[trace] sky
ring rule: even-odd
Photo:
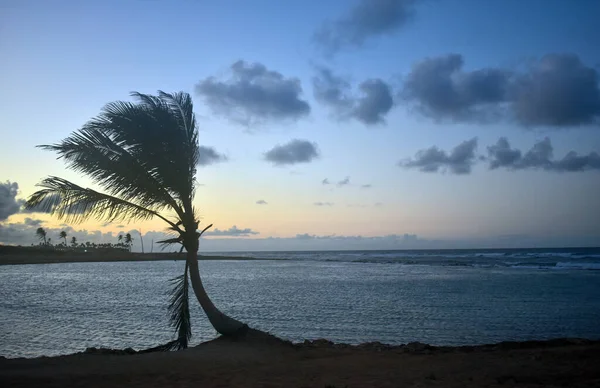
[[[56,241],[61,229],[82,242],[115,242],[119,233],[133,232],[136,251],[141,249],[138,231],[142,233],[146,250],[162,236],[165,226],[160,220],[112,225],[93,220],[70,226],[48,214],[23,212],[22,204],[43,177],[55,175],[89,186],[89,179],[67,169],[55,155],[34,146],[57,143],[98,114],[107,102],[130,99],[130,92],[185,91],[193,96],[204,157],[197,179],[199,185],[194,203],[200,210],[203,225],[215,224],[200,245],[204,251],[600,246],[600,24],[600,2],[593,0],[328,0],[324,1],[162,0],[0,0],[0,243],[29,245],[37,242],[33,231],[42,225]]]

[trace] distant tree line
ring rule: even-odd
[[[67,232],[63,230],[57,235],[59,242],[55,244],[52,243],[52,239],[44,228],[38,227],[35,234],[39,241],[38,247],[56,250],[69,251],[107,250],[124,251],[131,252],[133,241],[134,240],[130,233],[117,235],[117,243],[101,243],[79,242],[75,236],[71,236],[69,241]]]

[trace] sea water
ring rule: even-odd
[[[200,268],[207,292],[221,310],[255,327],[293,341],[322,338],[337,342],[356,343],[372,341],[395,344],[417,341],[437,345],[459,345],[567,337],[600,338],[600,249],[550,250],[292,252],[262,252],[221,254],[272,259],[251,261],[233,260],[201,261]],[[89,347],[132,348],[141,349],[161,344],[175,338],[167,318],[169,280],[183,272],[184,262],[162,261],[156,262],[81,263],[0,266],[0,357],[32,357],[74,353]],[[197,303],[192,299],[193,344],[212,339],[216,335]]]

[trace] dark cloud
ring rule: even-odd
[[[384,117],[390,111],[393,106],[393,99],[390,87],[383,81],[379,79],[373,79],[362,82],[359,87],[362,92],[362,96],[358,98],[357,103],[352,113],[353,117],[367,125],[379,124],[385,122]]]
[[[350,184],[350,177],[345,177],[343,180],[339,181],[338,181],[336,185],[339,187],[345,186]]]
[[[414,105],[418,111],[437,120],[450,120],[458,122],[480,121],[485,122],[513,120],[524,126],[570,127],[598,123],[600,116],[600,91],[598,70],[585,66],[577,56],[569,54],[549,54],[534,62],[524,70],[516,71],[498,68],[484,68],[471,71],[463,71],[463,57],[458,54],[451,54],[446,56],[426,59],[416,64],[406,78],[401,95],[404,101]]]
[[[346,47],[360,47],[371,38],[391,34],[405,25],[411,20],[414,13],[414,5],[417,0],[359,0],[347,14],[334,21],[325,22],[315,33],[312,39],[328,54],[332,54]]]
[[[511,148],[507,139],[502,136],[495,145],[488,147],[489,163],[489,168],[492,169],[504,168],[510,170],[543,169],[541,170],[560,172],[578,172],[590,170],[600,170],[600,155],[595,152],[585,155],[579,155],[573,151],[568,152],[562,159],[554,160],[553,155],[553,147],[549,138],[546,138],[535,144],[530,150],[523,154],[520,150]]]
[[[125,225],[118,225],[115,227],[120,229],[125,227]]]
[[[323,179],[321,183],[324,185],[329,185],[330,183],[328,179],[326,178],[324,179]]]
[[[333,206],[334,204],[330,202],[316,202],[312,204],[315,206],[320,206],[318,207],[327,206]]]
[[[199,159],[198,164],[201,166],[205,166],[225,161],[228,160],[226,156],[217,152],[213,147],[199,146]]]
[[[22,203],[16,199],[18,192],[19,187],[17,182],[6,181],[5,183],[0,183],[0,221],[6,220],[10,216],[19,212],[21,208]]]
[[[372,185],[370,184],[365,184],[361,185],[361,188],[372,188]]]
[[[256,200],[256,204],[261,205],[266,205],[269,203],[262,199],[257,201]]]
[[[461,55],[451,54],[446,56],[426,59],[413,66],[405,81],[402,93],[403,98],[414,103],[417,109],[424,114],[435,119],[447,119],[459,121],[485,120],[495,113],[500,103],[507,101],[510,76],[509,72],[497,69],[484,69],[468,72],[463,71],[463,59]]]
[[[476,159],[475,151],[477,147],[477,137],[463,142],[457,146],[449,153],[434,146],[428,149],[418,151],[415,158],[399,162],[398,165],[407,168],[415,168],[425,172],[449,171],[451,173],[459,175],[469,174]]]
[[[385,122],[385,117],[392,108],[394,103],[391,87],[387,83],[380,79],[370,79],[363,82],[359,85],[360,94],[356,95],[352,92],[352,88],[348,80],[337,76],[329,69],[321,67],[317,69],[317,75],[312,80],[315,99],[326,106],[332,111],[332,115],[339,120],[355,119],[366,125],[371,125],[380,124]]]
[[[203,234],[206,236],[243,236],[256,235],[260,233],[255,231],[249,228],[240,229],[235,225],[230,228],[225,230],[215,229],[211,231],[208,231]]]
[[[287,165],[291,165],[299,163],[308,163],[319,157],[319,152],[316,144],[305,140],[295,139],[283,145],[278,145],[265,153],[265,159],[277,166]]]
[[[501,137],[496,144],[488,147],[488,153],[490,156],[490,160],[489,165],[490,169],[495,169],[501,167],[514,165],[518,161],[522,158],[521,151],[515,149],[511,149],[507,139],[503,137]]]
[[[297,78],[286,78],[281,73],[270,70],[260,63],[249,63],[242,61],[238,61],[230,66],[231,78],[224,80],[219,80],[214,77],[209,77],[200,81],[196,86],[196,93],[203,98],[208,106],[216,113],[221,114],[237,122],[247,125],[266,121],[295,120],[308,115],[310,111],[310,106],[305,100],[301,99],[302,89],[300,82]]]
[[[525,125],[564,127],[597,123],[600,117],[600,94],[598,70],[591,67],[586,67],[577,56],[568,54],[551,54],[545,56],[531,67],[528,73],[518,77],[514,89],[514,109],[517,120]]]

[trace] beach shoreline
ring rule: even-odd
[[[63,356],[13,359],[0,358],[0,380],[4,386],[18,387],[35,386],[86,386],[90,387],[113,386],[161,387],[166,386],[239,387],[349,387],[442,386],[446,387],[515,386],[531,387],[544,386],[592,387],[600,385],[600,341],[567,338],[543,341],[505,342],[489,345],[450,347],[438,347],[417,343],[394,346],[374,342],[358,345],[337,344],[324,340],[306,341],[297,345],[269,336],[267,339],[234,340],[221,337],[180,352],[135,352],[112,350],[89,349],[85,352]]]

